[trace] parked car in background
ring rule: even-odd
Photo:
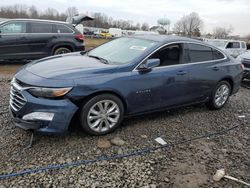
[[[100,37],[107,38],[111,38],[114,36],[107,31],[101,31],[100,33]]]
[[[16,60],[33,59],[37,59],[42,58],[48,56],[61,54],[78,51],[82,51],[85,49],[84,44],[84,37],[78,30],[74,28],[72,24],[64,22],[52,21],[46,20],[24,19],[10,19],[12,20],[7,20],[0,23],[0,60]]]
[[[109,28],[108,32],[114,37],[121,37],[122,35],[122,29],[120,28]]]
[[[243,79],[250,79],[250,51],[248,51],[244,53],[239,56],[238,56],[237,60],[241,62],[244,66],[244,70]]]
[[[160,35],[136,35],[132,37],[124,37],[112,40],[88,52],[79,52],[50,57],[35,61],[23,67],[14,77],[11,83],[10,109],[17,126],[27,130],[31,129],[46,133],[66,132],[73,117],[79,117],[81,126],[88,134],[101,135],[109,133],[120,125],[124,116],[131,116],[199,103],[206,103],[210,109],[220,109],[226,104],[230,96],[239,90],[242,77],[243,68],[240,62],[216,48],[199,41],[186,38]]]
[[[241,54],[247,51],[247,49],[246,42],[242,41],[234,40],[230,40],[214,39],[210,39],[206,41],[208,42],[207,43],[218,48],[219,48],[224,51],[231,55],[231,56],[235,58]]]

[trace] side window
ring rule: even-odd
[[[73,31],[69,28],[65,26],[60,24],[61,25],[57,24],[59,25],[56,25],[56,33],[73,33]]]
[[[246,49],[246,43],[245,42],[241,42],[241,48]]]
[[[198,44],[190,44],[192,43],[188,44],[189,48],[189,51],[190,63],[192,63],[206,61],[210,61],[214,59],[213,56],[212,48],[202,45]]]
[[[232,49],[236,48],[240,48],[240,43],[238,42],[229,42],[226,47],[227,48]]]
[[[26,33],[26,22],[12,22],[10,23],[9,23],[1,27],[0,30],[2,34],[7,34],[22,33]]]
[[[181,62],[182,56],[182,45],[180,44],[172,44],[174,45],[170,45],[159,50],[149,57],[149,59],[160,59],[160,67],[162,66],[166,66],[179,64],[183,63]]]
[[[213,59],[216,60],[223,59],[225,57],[222,53],[215,49],[211,49],[213,50]]]
[[[37,23],[39,22],[35,23],[36,22],[30,24],[31,26],[31,33],[52,33],[53,27],[53,25],[52,24],[44,23]]]

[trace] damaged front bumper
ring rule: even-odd
[[[67,131],[70,124],[71,120],[78,108],[77,106],[68,99],[58,99],[60,100],[52,99],[38,98],[31,95],[28,91],[24,90],[19,91],[12,88],[10,98],[10,112],[13,118],[16,125],[21,128],[25,130],[34,130],[38,132],[45,133],[62,133]]]

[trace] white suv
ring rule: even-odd
[[[232,56],[236,58],[237,57],[247,51],[247,49],[246,42],[242,41],[235,40],[231,40],[215,39],[209,39],[208,41],[207,39],[207,43],[214,46],[219,48],[224,51],[228,53]]]

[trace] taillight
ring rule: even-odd
[[[244,64],[241,63],[241,68],[243,72],[245,68]]]
[[[75,39],[81,42],[83,42],[85,38],[83,34],[77,34],[73,37],[75,37]]]

